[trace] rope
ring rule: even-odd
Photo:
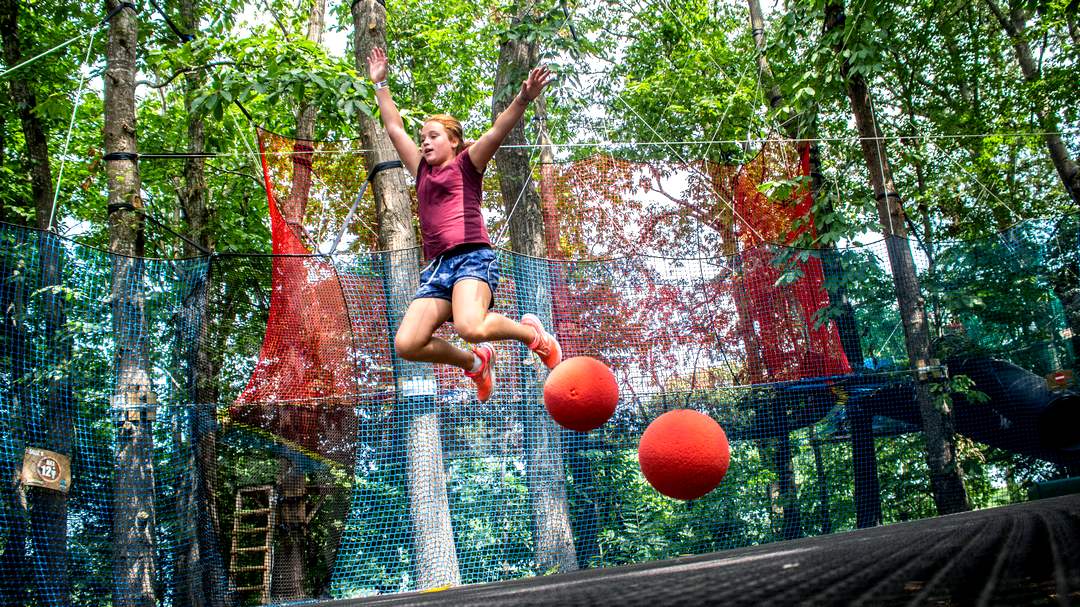
[[[732,212],[733,217],[743,222],[750,231],[762,241],[766,241],[763,235],[748,221],[738,213],[733,203],[728,201],[712,187],[710,178],[680,156],[674,147],[668,146],[669,151],[682,163],[689,169],[699,175],[709,187],[716,198],[729,207]],[[644,124],[655,134],[659,137],[659,133],[627,102],[620,96],[616,97]]]
[[[246,135],[242,135],[240,138],[244,145],[248,150],[248,154],[235,154],[236,157],[245,157],[252,158],[255,162],[256,175],[261,175],[263,171],[262,159],[259,153],[255,152],[254,148],[249,141]],[[242,134],[246,131],[240,127],[239,123],[234,114],[230,112],[229,115],[233,122],[237,132]],[[249,116],[243,106],[236,102],[236,104],[246,116]],[[260,186],[265,189],[265,180],[259,179]],[[191,156],[205,157],[200,154],[196,155]]]
[[[538,128],[536,143],[531,147],[534,151],[529,154],[530,162],[530,168],[528,176],[522,185],[517,198],[511,208],[498,234],[493,242],[493,246],[499,246],[503,236],[509,227],[513,215],[525,192],[532,181],[532,175],[537,163],[533,159],[535,149],[539,149],[540,140],[543,132],[542,128]]]
[[[746,144],[748,140],[742,139],[734,140],[677,140],[629,141],[611,140],[546,144],[554,148],[603,148],[661,146],[710,146],[720,144]],[[1066,130],[1058,132],[1005,133],[960,134],[918,135],[887,135],[865,138],[870,141],[941,140],[996,137],[1009,138],[1036,138],[1048,135],[1072,135],[1075,131]],[[224,151],[226,152],[206,152],[198,154],[165,152],[140,154],[141,159],[161,159],[165,160],[197,157],[201,158],[259,156],[257,152]],[[750,145],[758,145],[770,142],[790,143],[805,142],[827,143],[838,142],[859,142],[862,138],[858,136],[808,138],[766,137],[749,140]],[[374,151],[366,148],[352,148],[331,150],[313,150],[310,154],[339,154],[345,151],[364,153]],[[506,144],[500,147],[510,149],[534,149],[542,146],[531,144]],[[266,151],[265,156],[290,155],[294,152],[278,152]],[[1074,133],[1080,133],[1079,129]]]
[[[94,28],[87,32],[82,33],[54,47],[24,61],[12,67],[0,72],[0,79],[8,74],[21,68],[43,57],[63,48],[64,48],[88,35],[96,34],[100,27]]]
[[[885,348],[886,348],[899,328],[902,324],[902,319],[897,321],[897,322],[887,338],[881,344],[877,350],[871,352],[872,357],[876,359],[881,357],[879,356],[884,353]]]
[[[175,236],[198,250],[208,256],[213,255],[213,252],[197,242],[174,230],[151,214],[142,208],[138,208],[129,202],[122,202],[107,205],[107,213],[111,216],[114,212],[125,211],[134,212],[139,214],[152,223],[167,232]]]
[[[393,168],[402,168],[404,164],[399,160],[391,160],[378,163],[374,165],[364,181],[359,191],[342,224],[342,226],[335,238],[327,254],[332,255],[335,253],[338,246],[353,217],[360,202],[369,184],[373,183],[374,179],[377,175],[381,171]]]
[[[88,62],[96,34],[99,28],[95,28],[92,32],[83,62],[80,68],[80,82],[79,87],[65,139],[61,156],[61,161],[48,221],[46,225],[46,230],[52,230],[65,166],[75,121],[85,87],[86,79],[85,69]]]
[[[161,16],[169,27],[182,43],[190,42],[196,38],[193,34],[181,32],[179,29],[159,4],[154,0],[150,0],[150,3]]]
[[[90,30],[82,33],[64,42],[1,72],[0,73],[0,78],[4,77],[10,73],[34,62],[39,59],[68,46],[77,41],[87,36],[95,36],[111,19],[125,7],[137,12],[137,7],[133,4],[129,2],[123,2],[112,11],[98,24]]]
[[[944,154],[945,158],[966,173],[978,184],[980,188],[988,194],[1011,213],[1015,219],[1022,219],[1022,216],[995,193],[979,180],[973,171],[960,165],[957,161],[948,154]]]

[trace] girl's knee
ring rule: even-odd
[[[424,346],[415,340],[403,337],[400,332],[395,337],[394,345],[397,356],[406,360],[415,360],[419,352]]]
[[[468,343],[480,343],[488,340],[486,333],[483,330],[483,326],[482,322],[469,320],[462,322],[455,322],[455,328],[459,336]]]

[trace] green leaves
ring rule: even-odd
[[[308,40],[282,41],[278,33],[271,30],[265,30],[258,34],[234,41],[204,39],[205,55],[229,59],[220,63],[222,68],[211,74],[204,90],[193,102],[193,111],[204,112],[219,120],[223,117],[223,107],[234,102],[247,103],[259,101],[269,104],[284,104],[294,107],[302,99],[309,99],[325,111],[338,115],[337,120],[348,120],[354,112],[361,111],[370,115],[370,91],[366,81],[345,60],[330,57],[319,46]]]
[[[758,108],[764,107],[757,83],[757,71],[749,37],[733,34],[744,31],[746,18],[744,7],[715,8],[708,3],[697,1],[667,4],[660,10],[650,5],[629,14],[611,14],[609,27],[625,35],[627,42],[622,51],[620,61],[611,66],[609,84],[601,84],[600,91],[608,96],[607,110],[626,140],[680,142],[702,140],[737,140],[746,138],[749,125],[756,124]],[[672,145],[648,150],[654,157],[663,156],[668,160],[697,159],[705,148],[691,150]],[[707,148],[711,160],[722,160],[741,152],[734,144],[717,144]],[[642,155],[643,150],[627,149],[622,152],[631,157]]]
[[[810,176],[799,175],[793,178],[787,179],[777,179],[763,182],[757,186],[757,190],[772,200],[781,203],[790,203],[795,193],[810,186]],[[791,229],[798,229],[798,225],[793,224]]]

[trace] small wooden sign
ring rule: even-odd
[[[65,493],[69,491],[71,483],[70,458],[68,456],[47,450],[31,447],[26,447],[20,477],[22,485],[40,487]]]

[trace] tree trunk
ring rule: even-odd
[[[278,494],[283,498],[278,502],[279,520],[282,524],[273,561],[273,584],[271,596],[274,600],[294,600],[307,598],[304,586],[309,539],[307,532],[305,511],[307,484],[305,474],[288,458],[279,457]],[[282,209],[283,220],[301,237],[307,236],[304,220],[311,185],[313,140],[317,113],[316,108],[308,99],[300,98],[296,118],[296,141],[292,156],[293,166],[291,186]],[[312,4],[307,26],[306,37],[317,45],[321,44],[326,0],[315,0]],[[293,416],[304,412],[292,407],[287,407],[280,413],[282,427],[289,427]]]
[[[194,398],[194,385],[189,385],[190,397],[195,405],[188,413],[187,428],[177,427],[177,450],[182,454],[184,429],[193,442],[185,463],[193,471],[191,483],[183,487],[182,493],[177,496],[182,502],[183,528],[192,530],[190,542],[176,547],[175,595],[180,603],[199,607],[208,604],[208,596],[204,594],[201,566],[203,545],[200,522],[205,514],[208,504],[200,500],[199,483],[205,472],[198,467],[204,462],[198,455],[199,419],[205,413]],[[196,157],[184,159],[184,183],[178,197],[181,212],[188,224],[188,236],[197,242],[205,223],[206,204],[205,159]],[[203,80],[201,70],[196,70],[184,76],[184,104],[187,117],[187,154],[198,154],[204,151],[205,132],[203,120],[191,111],[191,104]],[[201,318],[205,305],[205,289],[200,285],[185,301],[182,320],[176,328],[177,348],[184,347],[183,332],[186,325]],[[196,0],[180,0],[180,25],[186,31],[192,31],[199,21]],[[192,359],[200,348],[196,342],[193,352],[183,352],[175,363],[181,366],[198,364]],[[190,244],[184,241],[184,257],[196,257],[200,252]],[[197,378],[199,373],[196,369],[187,376]],[[187,270],[189,266],[180,265],[178,271]]]
[[[409,362],[394,357],[394,374],[396,386],[396,406],[403,416],[406,429],[407,477],[416,585],[421,589],[461,584],[461,580],[449,509],[433,369],[430,364]],[[405,170],[386,170],[378,173],[373,184],[376,206],[380,249],[399,252],[386,254],[386,289],[389,337],[395,335],[406,308],[418,286],[419,268],[415,251],[418,244],[412,221],[411,204]],[[373,47],[385,48],[386,11],[380,0],[359,0],[352,5],[355,63],[361,73],[366,73],[366,58]],[[375,119],[359,113],[368,171],[377,163],[399,159],[389,139]]]
[[[579,568],[588,568],[592,559],[600,554],[597,533],[601,504],[597,497],[595,477],[589,461],[584,454],[586,434],[565,430],[561,434],[569,460],[568,468],[573,480],[575,501],[578,505],[571,514],[570,521],[573,527],[572,536],[578,538],[574,548]],[[545,257],[555,260],[560,259],[557,187],[557,167],[546,123],[546,99],[542,96],[535,101],[535,109],[540,129],[540,185],[540,195],[544,227]],[[556,260],[548,263],[552,287],[552,322],[557,335],[563,333],[566,324],[569,296],[565,265]]]
[[[114,154],[136,154],[136,134],[134,86],[138,37],[135,10],[124,9],[115,14],[110,21],[105,78],[105,142],[108,189],[110,250],[113,254],[112,319],[115,340],[115,390],[112,403],[117,424],[116,471],[114,482],[113,536],[115,593],[114,604],[120,606],[150,606],[155,604],[154,583],[155,579],[154,536],[155,523],[152,418],[155,410],[145,326],[142,257],[144,241],[139,172],[135,160]],[[118,7],[118,0],[106,0],[106,12]]]
[[[44,346],[48,352],[49,365],[55,372],[49,373],[43,383],[45,402],[43,424],[45,432],[38,444],[46,449],[74,458],[75,424],[78,413],[76,409],[69,375],[73,337],[65,332],[66,318],[66,298],[63,293],[52,288],[63,283],[64,244],[51,230],[38,233],[38,245],[41,298],[40,304],[44,322]],[[43,556],[54,570],[54,575],[38,577],[43,604],[65,605],[70,601],[71,585],[69,577],[70,567],[67,545],[68,511],[68,494],[54,490],[37,489],[30,491],[31,526],[34,531],[34,553]],[[49,222],[39,215],[39,225]]]
[[[567,447],[568,467],[573,480],[574,506],[571,518],[575,536],[578,540],[574,547],[580,568],[588,568],[592,560],[600,555],[598,536],[605,502],[598,493],[596,477],[591,463],[585,453],[588,448],[587,434],[566,430],[562,432],[564,443]]]
[[[798,493],[792,461],[792,446],[789,432],[785,428],[775,440],[773,452],[773,467],[777,474],[777,480],[779,492],[779,501],[783,514],[782,538],[786,540],[802,537],[802,530],[801,511],[798,500]],[[786,426],[786,416],[782,410],[776,419],[779,424]]]
[[[1077,15],[1080,10],[1080,1],[1076,0],[1072,0],[1066,7],[1064,13],[1065,14],[1067,30],[1074,45],[1080,46],[1080,22],[1078,22]]]
[[[205,605],[228,605],[231,599],[224,559],[220,549],[221,527],[218,509],[218,466],[217,439],[218,435],[217,408],[219,397],[217,386],[222,362],[215,361],[208,351],[212,333],[208,316],[210,291],[214,278],[214,263],[210,260],[202,283],[192,298],[194,306],[199,306],[198,338],[195,345],[192,393],[194,406],[190,417],[198,514],[196,567],[193,571],[198,577],[193,581],[202,584],[197,592],[202,596]],[[208,237],[201,243],[209,248],[213,245]],[[220,319],[221,324],[229,326],[229,319]]]
[[[293,167],[290,191],[283,204],[281,211],[284,219],[303,240],[308,240],[304,220],[311,185],[312,165],[312,149],[311,141],[314,137],[314,129],[318,109],[306,98],[297,99],[298,107],[296,115],[296,140],[292,155]],[[326,0],[314,0],[307,25],[306,38],[317,44],[321,44],[325,18],[325,8]]]
[[[555,570],[564,572],[578,569],[565,482],[566,475],[562,455],[560,431],[543,407],[542,386],[548,370],[537,364],[533,369],[518,376],[519,385],[514,391],[524,399],[517,408],[523,420],[527,479],[531,501],[536,564],[541,573]],[[508,218],[512,250],[520,254],[514,257],[519,314],[531,313],[540,316],[548,326],[553,326],[551,305],[553,292],[546,254],[543,207],[532,180],[529,148],[521,147],[501,147],[495,155],[504,207]],[[493,97],[492,120],[511,104],[521,83],[535,64],[538,50],[534,44],[513,38],[502,41],[494,86],[495,91],[508,91]],[[510,146],[527,145],[523,120],[515,124],[503,143]],[[519,2],[514,9],[521,20],[521,6]],[[529,364],[522,364],[523,371],[529,369]],[[524,350],[516,348],[519,357]]]
[[[872,433],[871,419],[866,419],[865,427],[859,426],[861,434],[856,435],[853,427],[852,441],[854,474],[853,479],[857,526],[862,527],[875,526],[882,523],[880,489],[876,456],[876,448]],[[848,298],[841,258],[833,246],[829,246],[822,251],[822,269],[827,282],[832,284],[828,290],[830,299],[839,309],[836,319],[841,346],[853,369],[862,368],[863,354],[853,307]],[[816,199],[823,190],[823,183],[818,156],[819,146],[815,144],[809,148],[810,160],[811,186]],[[851,419],[860,415],[859,405],[845,404],[845,409]]]
[[[1075,215],[1067,215],[1056,220],[1054,242],[1050,250],[1050,257],[1055,266],[1049,277],[1055,296],[1061,301],[1065,319],[1072,333],[1068,341],[1071,345],[1074,359],[1080,358],[1080,282],[1076,279],[1080,271],[1080,262],[1076,248],[1077,239],[1080,238],[1080,227],[1077,223]]]
[[[26,327],[26,298],[31,286],[24,280],[11,280],[16,273],[23,273],[22,265],[27,256],[28,239],[34,237],[27,231],[18,229],[11,232],[12,239],[3,241],[4,250],[0,263],[3,272],[0,283],[0,351],[11,371],[11,389],[0,394],[0,398],[12,413],[4,420],[5,428],[17,441],[28,442],[32,438],[29,426],[31,394],[30,363],[32,359]],[[0,484],[0,492],[4,503],[0,505],[0,536],[4,549],[0,554],[0,570],[9,575],[0,575],[0,602],[5,605],[30,605],[32,600],[35,575],[28,540],[29,521],[27,516],[24,490],[12,482]]]
[[[876,459],[876,451],[872,423],[873,416],[859,404],[848,404],[846,411],[851,436],[852,452],[852,462],[854,477],[854,497],[857,528],[866,528],[882,524],[883,520],[880,490]]]
[[[220,548],[220,524],[217,507],[217,425],[216,408],[218,397],[216,388],[217,374],[208,349],[210,332],[207,314],[213,264],[210,260],[201,279],[186,304],[189,321],[197,325],[198,335],[185,361],[194,367],[188,392],[194,404],[188,416],[193,484],[190,488],[194,515],[194,538],[184,559],[188,566],[188,579],[179,579],[178,597],[196,607],[227,604],[229,600],[228,581]],[[184,75],[184,101],[187,118],[187,152],[193,155],[184,161],[184,185],[180,195],[180,206],[188,227],[188,237],[208,251],[215,248],[215,240],[209,226],[210,212],[207,206],[207,189],[204,158],[197,156],[205,152],[205,124],[202,116],[190,110],[205,82],[204,71],[197,70]],[[180,25],[186,33],[196,31],[205,8],[198,0],[180,0]],[[195,257],[203,253],[191,244],[184,242],[184,257]]]
[[[1069,157],[1067,148],[1061,138],[1057,119],[1040,87],[1034,86],[1034,108],[1050,156],[1065,190],[1075,205],[1080,206],[1080,168],[1075,160]],[[1023,7],[1010,7],[1007,15],[995,0],[984,0],[1011,41],[1025,81],[1035,86],[1042,82],[1042,76],[1034,58],[1026,37],[1027,14]]]
[[[821,252],[823,272],[826,280],[830,302],[839,309],[835,319],[841,344],[850,365],[854,368],[861,367],[863,358],[861,343],[853,308],[848,298],[842,264],[834,246],[827,246]],[[765,54],[764,21],[759,0],[748,0],[752,31],[758,54],[757,61],[762,77],[770,82],[769,95],[770,108],[776,109],[783,100],[783,96],[773,76],[769,62]],[[815,139],[816,121],[810,120],[811,139],[807,143],[808,147],[812,194],[814,200],[821,204],[827,199],[823,194],[823,180],[820,169],[820,147]],[[787,137],[793,140],[801,139],[804,135],[800,132],[803,122],[797,115],[785,119],[783,124]],[[831,205],[826,205],[823,210],[827,213],[832,213]]]
[[[838,252],[834,246],[830,245],[821,250],[822,268],[830,303],[838,308],[835,320],[841,345],[849,364],[853,370],[863,368],[863,354],[860,336],[853,307],[847,293],[847,283],[842,261]],[[816,201],[824,198],[824,183],[820,168],[820,147],[815,143],[808,147],[812,195]],[[827,213],[833,212],[831,205],[826,205],[823,210]]]
[[[917,183],[918,200],[916,210],[920,219],[922,234],[919,241],[927,259],[927,274],[932,284],[932,291],[929,315],[931,329],[933,337],[940,337],[942,333],[941,310],[941,289],[936,286],[937,260],[934,231],[930,214],[930,208],[926,201],[928,196],[925,178],[926,168],[917,155],[913,162],[915,170]],[[912,231],[917,231],[913,224]],[[915,119],[912,115],[912,124]]]
[[[810,442],[814,456],[817,487],[818,492],[820,533],[824,535],[832,532],[831,508],[830,503],[830,493],[828,483],[828,476],[824,464],[822,450],[822,441],[816,434],[814,426],[810,426]]]
[[[274,602],[305,598],[304,576],[307,551],[304,544],[308,541],[306,532],[305,499],[307,484],[306,473],[289,458],[279,457],[276,483],[278,502],[277,506],[279,514],[276,543],[274,549],[271,597]]]
[[[733,269],[730,293],[736,310],[735,329],[744,346],[746,362],[741,380],[745,383],[754,384],[764,383],[768,377],[768,371],[763,354],[763,349],[755,327],[750,309],[750,299],[744,279],[745,275],[740,258],[736,231],[734,207],[730,204],[725,204],[720,210],[715,220],[710,223],[720,236],[723,257],[732,261]],[[734,173],[726,171],[721,165],[706,163],[713,192],[735,192],[731,181],[734,177]]]
[[[783,100],[781,92],[773,77],[770,65],[765,54],[764,25],[764,19],[759,0],[748,0],[752,34],[757,52],[756,60],[761,78],[769,82],[769,105],[771,109],[776,109]]]
[[[47,138],[44,125],[34,112],[37,105],[36,95],[31,86],[32,80],[24,75],[8,79],[10,99],[18,110],[28,158],[30,162],[29,169],[33,202],[36,213],[37,225],[38,229],[50,229],[48,223],[54,194]],[[0,39],[2,39],[5,63],[9,66],[17,65],[22,59],[18,28],[19,2],[12,0],[0,0]]]
[[[559,258],[559,236],[557,186],[557,169],[552,145],[548,133],[546,118],[546,99],[542,96],[535,101],[535,109],[540,129],[540,157],[541,167],[540,192],[545,248],[545,256],[549,258]]]
[[[829,284],[828,294],[831,302],[836,305],[840,313],[837,318],[838,332],[845,355],[861,349],[855,323],[854,313],[847,299],[840,261],[834,248],[830,246],[821,251],[823,272]],[[797,487],[791,461],[791,445],[789,433],[784,432],[778,439],[774,468],[780,480],[781,500],[784,511],[784,538],[789,539],[802,535],[801,512],[797,495]],[[752,33],[757,51],[757,63],[762,79],[769,82],[769,107],[775,110],[783,100],[783,96],[773,76],[769,62],[765,54],[764,21],[759,0],[748,0]],[[809,149],[813,199],[820,202],[821,180],[818,149],[816,141],[807,142]],[[786,119],[783,124],[788,137],[793,140],[800,139],[801,116],[796,115]],[[861,361],[861,353],[853,362],[849,357],[849,364],[858,365]],[[786,424],[786,414],[779,421]]]
[[[884,140],[873,116],[869,89],[863,75],[851,69],[850,61],[842,60],[841,70],[859,134],[865,161],[869,173],[895,284],[910,365],[915,370],[928,365],[931,358],[929,333],[925,308],[907,235],[904,213],[892,177]],[[916,400],[920,410],[926,442],[926,454],[934,500],[941,515],[970,509],[961,471],[957,459],[953,433],[951,408],[946,404],[940,408],[932,401],[928,382],[915,373]],[[839,36],[844,29],[845,19],[843,3],[832,1],[826,6],[824,31]],[[844,51],[841,39],[837,37],[834,47],[837,54]]]
[[[1008,15],[995,0],[984,0],[1012,43],[1023,76],[1026,82],[1032,85],[1034,110],[1039,122],[1049,154],[1065,190],[1075,205],[1080,206],[1080,168],[1075,160],[1070,158],[1066,147],[1059,134],[1058,122],[1041,87],[1042,75],[1035,61],[1026,37],[1027,14],[1022,7],[1010,7]],[[1080,343],[1080,290],[1080,282],[1073,272],[1058,272],[1053,281],[1055,293],[1061,301],[1065,309],[1066,318],[1074,335],[1072,339],[1074,347]],[[1064,12],[1070,17],[1068,24],[1072,34],[1075,29],[1075,11],[1077,3],[1073,2]]]
[[[65,298],[52,287],[62,284],[62,243],[49,230],[54,195],[47,137],[43,123],[34,112],[37,102],[29,77],[9,80],[11,98],[18,110],[26,149],[37,228],[42,231],[37,238],[41,303],[44,319],[44,344],[48,351],[48,358],[55,369],[66,371],[71,355],[71,339],[61,334],[66,323]],[[38,596],[47,604],[64,604],[70,600],[70,566],[67,549],[67,493],[36,488],[28,493],[32,527],[34,531],[34,553],[49,561],[52,575],[35,577],[39,581]],[[48,373],[43,387],[45,400],[44,424],[46,428],[42,440],[35,445],[69,456],[73,455],[75,411],[70,409],[71,397],[70,382],[56,373]],[[0,32],[6,65],[15,65],[22,60],[18,27],[19,4],[9,0],[1,0],[0,5]]]

